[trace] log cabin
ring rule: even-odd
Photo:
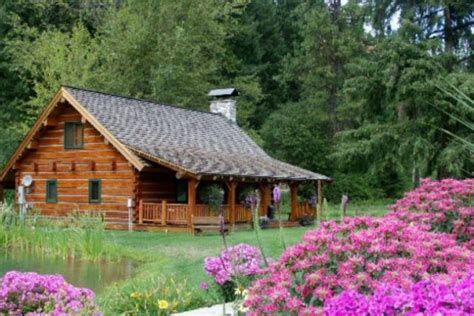
[[[251,222],[250,210],[241,203],[240,194],[245,187],[252,186],[261,192],[260,214],[264,216],[271,201],[271,186],[285,182],[291,189],[291,213],[287,222],[296,222],[301,217],[314,211],[306,204],[298,203],[298,186],[303,183],[312,185],[317,193],[317,200],[321,205],[323,193],[323,183],[331,181],[329,177],[288,164],[270,157],[236,124],[236,97],[239,93],[234,89],[219,89],[211,91],[209,95],[212,99],[209,112],[196,110],[63,85],[49,103],[11,157],[0,174],[0,196],[3,200],[3,189],[15,189],[17,202],[25,204],[28,210],[35,209],[45,216],[57,217],[68,216],[73,210],[86,211],[99,211],[104,215],[107,226],[112,229],[126,229],[131,221],[135,229],[150,230],[190,230],[193,216],[214,216],[199,195],[199,189],[212,184],[219,184],[225,192],[224,214],[226,222],[232,225]]]

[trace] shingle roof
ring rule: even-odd
[[[179,107],[87,90],[65,86],[66,90],[110,132],[123,144],[143,158],[155,158],[164,161],[198,175],[219,175],[249,177],[260,177],[293,180],[331,180],[328,177],[273,159],[262,150],[242,129],[219,114],[187,109]]]

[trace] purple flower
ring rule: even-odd
[[[204,290],[208,290],[209,288],[209,284],[206,282],[201,282],[199,287]]]
[[[220,285],[232,280],[233,277],[242,275],[249,276],[255,275],[259,272],[263,262],[263,259],[259,249],[253,246],[245,244],[239,244],[225,250],[217,257],[209,257],[205,258],[205,263],[204,268],[207,274],[213,277],[216,283]]]
[[[11,271],[4,275],[0,280],[0,314],[18,315],[22,314],[35,315],[53,315],[78,314],[101,315],[95,302],[95,295],[91,290],[87,289],[77,288],[67,283],[61,275],[42,275],[32,272],[26,273]]]
[[[278,204],[279,202],[280,204],[281,198],[281,190],[279,186],[277,185],[276,185],[273,190],[273,198],[274,202]]]

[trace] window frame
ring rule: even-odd
[[[49,179],[51,180],[46,180],[46,203],[49,203],[54,204],[58,202],[58,181],[55,179]],[[51,184],[54,184],[55,188],[54,193],[54,197],[51,197],[51,192],[52,194],[50,187]]]
[[[102,180],[100,179],[90,179],[89,182],[89,203],[92,204],[100,204],[102,200]],[[93,192],[92,187],[93,189],[93,184],[97,184],[98,186],[98,199],[93,199],[93,195],[92,197]]]
[[[64,123],[64,149],[83,149],[84,147],[84,125],[82,122],[78,121],[69,121]],[[74,137],[77,126],[81,126],[81,143],[79,144],[74,144]],[[72,130],[73,142],[72,144],[68,144],[67,139],[67,132],[68,128]]]

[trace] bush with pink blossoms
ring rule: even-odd
[[[403,289],[410,289],[416,282],[430,278],[434,281],[450,284],[464,277],[474,269],[474,252],[458,244],[452,234],[432,232],[429,224],[412,222],[408,224],[394,217],[379,218],[361,217],[359,218],[347,218],[340,224],[333,221],[322,223],[319,229],[307,232],[303,238],[303,242],[288,248],[283,254],[279,261],[273,264],[262,273],[261,279],[256,280],[251,288],[245,304],[250,310],[250,315],[272,314],[280,312],[287,313],[306,313],[310,314],[322,312],[323,304],[347,289],[361,294],[370,295],[383,284],[395,285]]]
[[[0,280],[0,315],[8,315],[101,315],[95,302],[95,295],[91,290],[82,288],[77,288],[65,282],[64,278],[59,275],[42,275],[35,273],[25,273],[12,271],[5,274]]]
[[[419,221],[431,224],[432,230],[442,232],[451,233],[455,234],[458,241],[472,243],[474,236],[474,179],[457,180],[455,179],[446,179],[438,181],[434,181],[430,179],[424,179],[420,187],[410,192],[406,193],[404,197],[396,202],[391,208],[395,212],[388,215],[397,217],[408,222]]]
[[[234,294],[237,284],[242,285],[248,285],[253,278],[260,270],[263,263],[262,255],[259,249],[253,246],[246,244],[239,244],[231,247],[226,250],[222,251],[220,255],[216,257],[209,257],[205,258],[204,268],[207,274],[213,277],[216,283],[220,288],[224,297],[227,301],[235,299],[235,294]]]
[[[463,280],[451,285],[447,285],[429,280],[421,281],[411,287],[411,289],[406,290],[393,285],[382,285],[376,289],[373,295],[367,296],[351,290],[345,291],[336,297],[327,301],[324,307],[324,314],[328,316],[335,316],[344,315],[349,316],[368,315],[372,316],[385,315],[474,315],[474,276],[469,276]]]

